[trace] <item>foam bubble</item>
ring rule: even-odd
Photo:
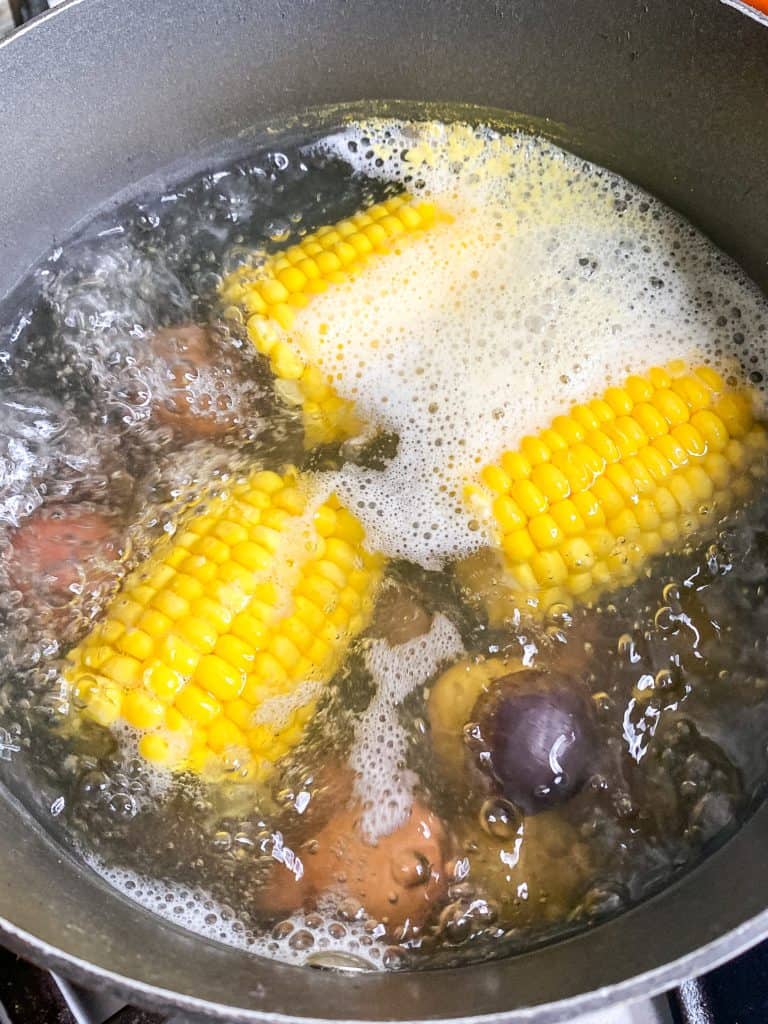
[[[412,805],[415,776],[405,765],[408,744],[406,732],[398,717],[399,707],[407,696],[434,676],[442,663],[459,656],[464,650],[460,635],[453,624],[444,615],[436,615],[428,633],[392,648],[386,640],[374,640],[366,651],[365,664],[376,685],[376,694],[358,723],[349,763],[356,773],[355,790],[364,807],[360,822],[363,833],[370,842],[392,832],[405,822]]]
[[[464,483],[486,464],[576,402],[595,396],[627,375],[676,358],[752,378],[763,392],[766,362],[765,301],[734,264],[687,223],[633,185],[544,141],[520,134],[502,136],[484,128],[374,121],[349,127],[323,144],[367,174],[414,188],[455,218],[396,246],[390,255],[370,261],[362,273],[316,297],[297,317],[296,327],[341,394],[354,400],[368,422],[399,435],[399,452],[381,473],[347,465],[334,476],[338,495],[363,519],[374,547],[433,569],[483,543],[461,499]]]
[[[158,916],[206,938],[265,957],[297,965],[320,961],[324,954],[337,955],[339,967],[352,965],[354,969],[378,970],[385,965],[387,946],[382,930],[372,935],[363,920],[339,921],[334,907],[319,906],[317,911],[295,913],[279,923],[271,932],[256,931],[243,922],[233,908],[217,901],[201,887],[148,878],[129,869],[107,864],[87,851],[82,855],[91,868],[120,893]]]

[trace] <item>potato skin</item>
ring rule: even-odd
[[[8,566],[10,582],[32,602],[37,602],[60,610],[77,599],[79,592],[90,599],[114,580],[121,551],[121,532],[115,518],[87,503],[43,507],[30,514],[10,536],[11,550]],[[115,563],[115,573],[110,572],[109,563]]]
[[[360,908],[365,915],[383,924],[390,938],[399,942],[417,936],[443,896],[447,886],[445,863],[446,836],[442,821],[423,804],[415,801],[406,822],[389,835],[380,838],[375,845],[368,843],[359,830],[360,813],[357,809],[345,810],[335,816],[317,836],[312,846],[315,851],[304,856],[305,868],[311,886],[316,895],[330,894],[340,903],[348,902],[352,914]]]
[[[215,398],[202,397],[199,408],[192,407],[189,387],[199,376],[213,376],[217,369],[235,370],[231,356],[216,342],[213,330],[206,326],[190,323],[160,329],[150,338],[151,353],[162,372],[166,394],[153,403],[152,416],[158,423],[168,427],[183,440],[215,438],[226,434],[237,421],[237,408],[228,395],[222,394]]]
[[[368,631],[371,636],[386,640],[390,647],[398,646],[425,634],[431,629],[433,618],[425,609],[415,593],[406,584],[390,578],[384,581],[377,597],[373,620]]]

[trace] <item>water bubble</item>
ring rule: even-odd
[[[315,938],[309,930],[305,929],[299,929],[293,933],[289,939],[289,946],[295,950],[305,950],[311,948],[315,943]]]
[[[485,801],[480,811],[479,819],[481,826],[486,833],[495,838],[501,840],[507,839],[516,834],[519,830],[522,823],[522,815],[518,808],[508,800],[498,797],[494,797]]]

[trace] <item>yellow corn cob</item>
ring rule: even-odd
[[[269,258],[259,267],[240,267],[224,280],[220,294],[223,303],[246,317],[249,337],[259,352],[268,357],[283,399],[302,408],[306,447],[351,437],[361,428],[352,403],[337,394],[329,377],[312,362],[310,345],[292,328],[296,311],[307,305],[312,296],[324,292],[330,285],[346,281],[360,270],[371,256],[389,251],[403,237],[430,228],[439,217],[434,204],[399,194],[332,226],[323,227],[297,244]]]
[[[637,580],[652,556],[682,547],[686,540],[750,493],[751,477],[760,471],[768,445],[765,429],[754,421],[749,391],[728,389],[719,375],[707,366],[688,372],[676,362],[666,369],[654,368],[643,376],[630,376],[623,387],[610,387],[600,399],[576,406],[540,434],[524,438],[518,450],[504,453],[498,464],[484,467],[478,484],[467,487],[467,497],[478,518],[486,522],[498,546],[505,588],[513,607],[546,610],[556,604],[593,601],[602,594]],[[497,605],[497,618],[509,613],[510,600]]]
[[[349,640],[366,626],[383,560],[365,551],[363,526],[332,496],[315,507],[303,481],[291,469],[282,475],[262,470],[192,514],[172,540],[165,542],[133,573],[107,611],[105,620],[69,654],[68,680],[84,714],[107,727],[122,719],[140,731],[139,753],[148,760],[182,770],[214,772],[227,769],[242,778],[265,778],[274,763],[300,740],[321,688],[337,669]]]

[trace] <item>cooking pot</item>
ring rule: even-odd
[[[68,236],[79,221],[149,177],[156,187],[202,153],[218,153],[257,124],[280,123],[309,107],[357,101],[431,101],[440,106],[458,102],[522,112],[540,131],[647,188],[692,220],[737,260],[763,288],[768,288],[768,31],[715,0],[609,0],[231,0],[70,0],[0,44],[0,298],[55,241]],[[84,982],[158,1009],[177,1007],[225,1021],[397,1020],[557,1021],[610,1003],[662,990],[733,955],[768,934],[768,806],[760,806],[742,828],[695,870],[648,902],[587,932],[510,959],[449,970],[355,975],[283,966],[192,935],[127,901],[52,841],[10,793],[0,794],[0,930],[2,941],[26,956]]]

